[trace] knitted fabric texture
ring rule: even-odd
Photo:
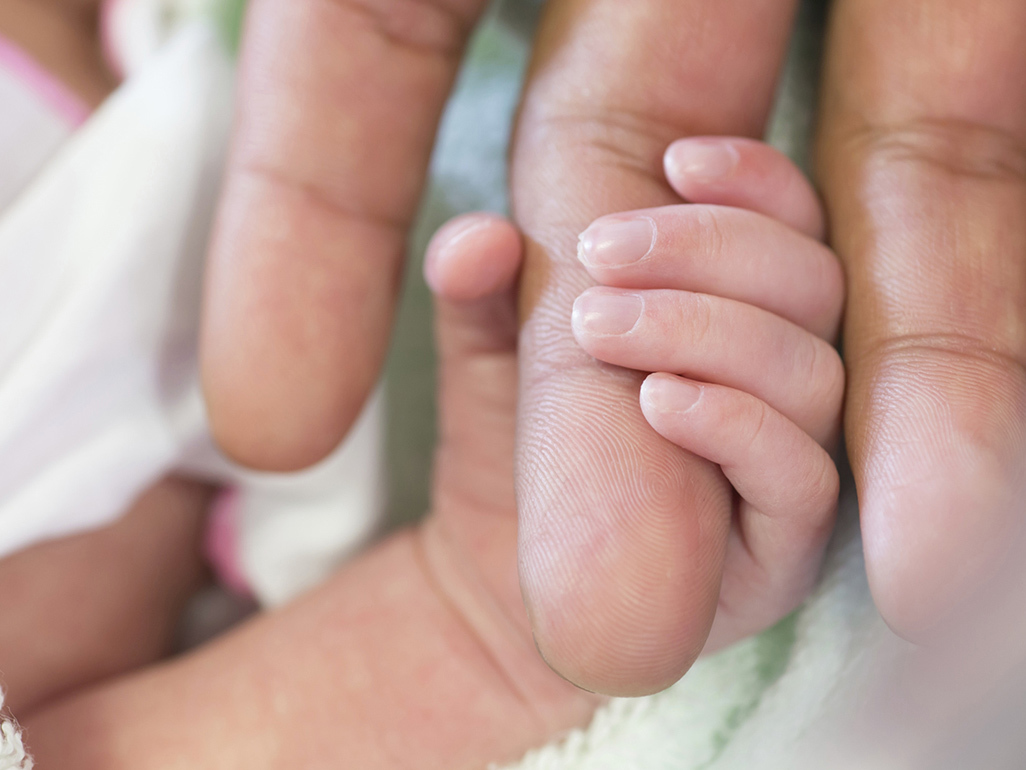
[[[0,770],[33,770],[33,762],[25,748],[20,731],[16,723],[9,717],[4,714],[4,692],[0,689]]]

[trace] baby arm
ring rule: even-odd
[[[36,545],[0,560],[0,685],[6,692],[5,705],[19,715],[57,696],[157,659],[169,652],[181,607],[206,577],[198,546],[210,490],[201,484],[166,478],[141,495],[119,521],[102,529]],[[101,57],[95,14],[97,2],[10,0],[0,4],[0,50],[4,99],[0,106],[3,122],[13,127],[0,140],[0,217],[7,215],[5,194],[17,195],[74,127],[73,118],[101,101],[113,85]],[[20,480],[16,455],[24,441],[11,442],[5,457],[8,493]],[[24,449],[30,454],[52,444],[54,433],[47,434],[46,413],[40,412],[36,423],[26,423],[50,436]],[[7,260],[2,279],[20,288],[23,267]],[[5,381],[5,419],[20,401],[11,394],[19,387]],[[31,261],[37,256],[22,237],[12,253]],[[24,501],[31,493],[13,501],[14,510],[33,511]],[[29,353],[14,357],[16,373],[22,359],[34,359]],[[7,438],[25,435],[8,424]],[[1,334],[18,338],[19,329],[5,328]],[[38,378],[38,367],[34,387],[55,385]],[[5,233],[12,236],[11,222],[4,217]],[[58,469],[57,454],[44,454]],[[15,534],[26,523],[14,520]],[[20,90],[8,90],[11,77]],[[40,142],[33,134],[41,125]]]
[[[325,457],[346,434],[378,380],[387,348],[407,234],[418,206],[437,127],[466,42],[486,3],[482,0],[250,0],[240,63],[239,105],[232,152],[210,254],[201,350],[204,387],[214,433],[224,450],[240,463],[266,470],[297,470]]]
[[[38,765],[66,770],[107,770],[179,767],[260,770],[325,767],[476,769],[511,759],[567,729],[585,724],[599,700],[565,683],[537,657],[520,597],[516,566],[516,515],[512,476],[516,389],[516,318],[513,284],[520,262],[518,234],[490,217],[458,220],[440,235],[428,258],[428,279],[435,290],[440,371],[439,434],[432,511],[423,527],[398,533],[348,564],[322,586],[279,611],[269,612],[190,654],[103,685],[22,717]]]
[[[194,482],[171,478],[160,482],[143,494],[121,520],[103,529],[44,543],[0,560],[0,684],[7,693],[6,706],[19,717],[53,699],[157,660],[170,653],[178,620],[187,601],[207,578],[199,547],[210,491]]]

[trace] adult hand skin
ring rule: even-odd
[[[513,285],[520,258],[519,236],[508,224],[478,228],[481,218],[457,219],[428,258],[428,277],[436,292],[440,365],[440,429],[432,512],[421,527],[396,534],[347,566],[323,586],[278,612],[268,613],[187,656],[137,673],[20,717],[39,766],[71,770],[109,770],[184,767],[213,770],[340,767],[473,770],[513,759],[571,727],[585,725],[599,701],[557,677],[537,655],[521,600],[516,569],[516,513],[512,476],[516,391],[516,319]]]
[[[525,598],[540,651],[558,672],[586,689],[619,695],[637,695],[662,689],[681,677],[704,647],[719,601],[732,512],[730,489],[716,466],[687,454],[652,432],[639,407],[640,374],[597,363],[576,344],[570,328],[572,302],[592,282],[576,258],[578,235],[600,215],[681,202],[663,181],[662,158],[668,144],[681,136],[715,134],[762,137],[795,8],[790,0],[731,0],[712,3],[671,0],[551,0],[542,23],[517,130],[512,167],[512,192],[516,218],[528,240],[523,282],[517,494],[520,507],[520,568]]]
[[[1020,2],[837,0],[828,38],[819,164],[837,251],[845,262],[850,284],[844,351],[850,371],[846,434],[859,494],[867,568],[875,601],[891,627],[909,639],[924,640],[979,594],[1021,534],[1026,446],[1026,103],[1020,84],[1026,81],[1026,6]]]
[[[470,32],[486,0],[251,0],[245,27],[237,123],[225,188],[210,255],[201,350],[203,379],[214,433],[224,451],[243,464],[267,470],[295,470],[321,459],[342,439],[377,381],[388,344],[406,236],[419,201],[437,126]]]

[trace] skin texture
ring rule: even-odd
[[[253,0],[248,13],[241,67],[240,102],[227,182],[210,255],[202,344],[203,379],[214,433],[223,449],[244,464],[263,469],[290,470],[304,467],[325,456],[344,436],[378,378],[389,338],[407,232],[418,204],[438,122],[468,37],[485,0]]]
[[[6,704],[14,713],[25,714],[42,703],[72,691],[156,661],[168,653],[177,622],[185,602],[207,578],[199,547],[210,491],[202,485],[170,478],[146,492],[120,521],[104,529],[36,546],[0,560],[0,681],[7,695]]]
[[[868,573],[876,603],[891,626],[909,639],[924,640],[971,605],[1021,532],[1026,441],[1026,228],[1026,101],[1019,91],[1026,74],[1026,6],[1006,0],[984,4],[955,0],[928,3],[840,0],[835,4],[829,37],[819,161],[835,245],[848,270],[850,298],[844,343],[851,384],[846,419],[849,452],[858,485]]]
[[[645,418],[661,437],[719,466],[733,488],[732,517],[715,618],[703,651],[710,652],[767,627],[799,605],[815,580],[836,507],[838,475],[827,451],[836,448],[844,384],[843,365],[829,342],[835,338],[843,304],[843,283],[839,264],[833,253],[813,237],[823,228],[820,207],[811,186],[788,159],[760,142],[735,138],[705,137],[675,141],[665,156],[668,182],[690,203],[618,214],[598,219],[581,236],[579,256],[589,276],[603,285],[585,290],[574,303],[570,326],[580,348],[603,363],[653,373],[641,385],[640,406]]]
[[[668,142],[682,135],[726,133],[759,136],[766,119],[794,10],[790,0],[707,4],[652,1],[626,4],[613,0],[557,0],[549,4],[539,37],[513,159],[513,199],[527,237],[519,469],[522,582],[540,649],[559,672],[586,688],[621,694],[656,691],[679,678],[703,647],[716,607],[731,514],[730,488],[714,466],[691,458],[650,433],[637,401],[640,378],[597,365],[577,347],[569,330],[570,303],[589,280],[572,258],[574,239],[598,214],[677,201],[662,181],[660,158]],[[327,453],[344,434],[378,375],[387,339],[403,242],[421,189],[432,138],[468,31],[481,8],[472,0],[394,0],[384,3],[256,0],[249,12],[242,68],[242,95],[233,156],[211,256],[202,343],[204,380],[215,434],[230,455],[257,468],[289,469],[306,465]]]
[[[396,534],[345,568],[323,586],[285,609],[265,615],[188,656],[137,673],[21,717],[39,765],[67,770],[179,767],[231,769],[348,767],[470,769],[512,759],[557,733],[586,722],[599,701],[558,678],[535,653],[516,577],[516,511],[512,483],[517,325],[512,289],[521,251],[517,234],[509,225],[463,233],[459,247],[430,255],[428,276],[437,293],[440,365],[440,427],[433,510],[421,527]]]
[[[395,535],[337,574],[326,585],[280,612],[269,614],[192,654],[52,704],[27,718],[29,742],[41,764],[73,770],[162,767],[332,767],[342,758],[353,767],[476,768],[511,759],[572,726],[583,725],[600,701],[557,677],[536,654],[516,575],[517,512],[513,489],[517,323],[514,284],[524,251],[519,234],[507,221],[486,214],[458,218],[438,234],[426,258],[426,278],[436,294],[440,413],[433,511],[421,527]],[[754,563],[765,559],[770,568],[758,573],[761,590],[737,603],[728,622],[764,627],[801,599],[818,562],[836,501],[836,470],[819,444],[773,407],[733,388],[702,383],[702,402],[689,409],[674,392],[653,393],[660,378],[678,389],[683,378],[654,374],[641,393],[648,421],[669,440],[716,459],[741,494],[737,538]],[[763,168],[782,181],[799,172],[773,151],[753,144],[744,148],[731,182],[673,176],[678,187],[707,188],[729,199]],[[794,260],[781,263],[782,275],[808,273],[809,260],[834,260],[829,252],[797,231],[791,231]],[[673,356],[658,352],[677,331],[657,328],[635,339],[635,348],[650,351],[656,368],[674,367]],[[672,285],[687,279],[667,274],[659,259],[621,274],[628,283]],[[651,213],[666,225],[697,210],[678,206]],[[825,469],[826,498],[808,492],[807,483]],[[794,415],[820,433],[827,432],[814,410]],[[772,367],[773,355],[762,355],[752,367]],[[837,422],[839,395],[825,424]],[[616,346],[595,353],[615,361]],[[723,252],[726,271],[738,254]],[[789,458],[784,469],[766,454]],[[834,327],[840,307],[839,294],[834,301]],[[801,220],[800,205],[787,213]],[[772,221],[748,211],[753,220]]]
[[[522,106],[512,160],[512,192],[516,218],[526,235],[527,250],[522,289],[521,378],[517,473],[521,582],[540,651],[556,670],[583,688],[621,695],[655,692],[679,678],[703,648],[716,610],[732,512],[730,488],[718,469],[656,436],[644,420],[638,401],[641,375],[598,364],[576,345],[570,327],[572,301],[592,282],[575,257],[577,237],[594,218],[617,211],[680,202],[662,179],[662,153],[679,136],[710,134],[761,135],[793,14],[792,4],[778,0],[706,3],[655,2],[623,3],[618,0],[560,0],[547,5]]]
[[[1023,74],[1020,7],[1012,3],[899,4],[848,1],[837,3],[830,49],[821,162],[837,242],[854,281],[847,345],[854,380],[848,434],[862,499],[870,580],[884,615],[899,631],[916,638],[973,593],[1016,532],[1023,450],[1022,233],[1013,225],[1022,209],[1022,101],[1007,97]],[[550,8],[525,106],[516,166],[518,212],[530,236],[525,342],[553,340],[540,391],[576,367],[568,346],[567,309],[575,292],[558,289],[586,281],[571,262],[573,232],[598,213],[670,200],[652,175],[654,147],[679,132],[760,131],[784,25],[763,5],[725,6],[722,24],[737,28],[729,37],[693,10],[632,4],[630,12],[596,2],[562,2]],[[231,200],[261,201],[259,185],[233,187],[224,211],[226,242],[253,263],[224,273],[222,288],[252,270],[258,294],[226,305],[227,353],[234,333],[261,337],[253,309],[269,311],[270,327],[303,354],[246,370],[243,344],[237,380],[208,377],[211,392],[229,392],[233,383],[269,382],[257,405],[233,422],[230,397],[214,413],[229,413],[221,432],[230,446],[235,425],[264,426],[284,404],[303,403],[313,416],[284,419],[273,437],[240,433],[239,452],[267,453],[251,461],[285,468],[324,452],[355,411],[363,383],[289,399],[305,383],[339,382],[336,351],[351,344],[319,305],[353,304],[342,283],[374,298],[373,286],[389,286],[395,273],[346,262],[358,274],[336,284],[331,253],[325,256],[318,244],[348,242],[330,223],[352,219],[372,232],[345,253],[391,254],[416,196],[433,124],[453,67],[422,67],[416,89],[400,76],[397,89],[410,100],[384,99],[411,111],[411,157],[398,154],[400,171],[373,177],[397,194],[395,212],[376,207],[378,189],[333,190],[349,167],[289,180],[274,180],[281,167],[309,169],[329,154],[289,155],[289,147],[361,146],[369,127],[329,119],[343,109],[330,98],[323,129],[341,122],[347,134],[294,142],[298,128],[257,126],[239,142],[240,176],[270,177],[270,200],[282,189],[326,204],[327,216],[270,223],[247,244],[232,226]],[[623,658],[646,688],[669,680],[683,665],[700,635],[725,526],[713,512],[727,496],[708,469],[692,474],[667,461],[620,510],[649,517],[612,517],[613,532],[631,535],[615,542],[597,576],[610,576],[652,538],[657,564],[674,563],[664,543],[701,542],[690,574],[660,582],[642,571],[622,586],[600,578],[593,596],[555,592],[555,607],[608,603],[613,619],[607,640],[587,618],[568,630],[551,628],[555,608],[531,604],[543,649],[563,669],[560,656],[580,638],[586,656],[607,642],[627,648],[653,638],[673,649],[642,649]],[[562,561],[560,528],[545,525],[567,508],[546,498],[545,477],[566,478],[557,462],[530,466],[532,425],[526,417],[524,467],[542,471],[520,486],[542,525],[527,533],[524,565],[528,599],[546,591],[543,561]],[[314,73],[288,68],[285,56],[248,66],[250,91],[294,95],[296,108],[337,93]],[[325,26],[322,7],[286,18],[266,10],[250,29],[258,47],[260,28],[282,34],[284,52],[325,44],[299,32]],[[393,3],[375,26],[340,25],[408,47],[417,30],[439,30],[416,15],[428,6]],[[355,358],[376,361],[373,340],[388,312],[388,290],[370,304]],[[671,64],[669,73],[649,62],[645,82],[619,77],[626,50]],[[584,684],[623,686],[606,661],[584,660]],[[672,58],[650,43],[687,30],[703,29],[703,44],[675,45]],[[411,47],[444,52],[464,36],[443,31]],[[687,510],[709,525],[696,536],[671,518],[670,511]],[[580,166],[607,170],[583,184],[560,170]],[[597,400],[628,389],[626,378],[601,369],[610,384]],[[304,373],[306,346],[330,351],[310,371]],[[639,436],[637,413],[613,414],[608,426],[620,420]],[[723,71],[727,39],[746,54]],[[296,268],[285,258],[296,248],[314,269]],[[314,308],[298,324],[289,302]],[[585,91],[591,73],[603,74],[598,93]],[[588,521],[571,510],[566,531]],[[343,59],[356,49],[331,42]],[[686,487],[686,500],[674,500],[674,485]],[[732,83],[734,65],[749,74]],[[280,282],[292,270],[298,283]]]
[[[520,599],[515,563],[515,509],[511,491],[516,321],[511,286],[519,265],[520,237],[507,225],[483,243],[464,232],[463,242],[479,260],[430,258],[432,285],[464,305],[439,302],[443,404],[443,440],[439,450],[436,512],[420,530],[395,536],[305,602],[259,621],[189,657],[116,678],[159,657],[199,562],[196,542],[205,498],[191,485],[168,481],[141,501],[138,510],[109,530],[36,548],[0,563],[4,627],[0,640],[0,661],[14,706],[42,767],[169,767],[318,767],[339,762],[339,746],[355,767],[475,767],[516,756],[558,732],[586,722],[598,701],[561,680],[537,657]],[[102,679],[107,683],[76,694],[81,688]]]
[[[1011,225],[1021,210],[1022,100],[1008,97],[1022,71],[1019,8],[1016,3],[893,3],[847,0],[834,9],[820,163],[836,240],[853,280],[846,344],[852,376],[847,435],[862,501],[870,582],[885,617],[902,633],[916,638],[974,591],[1007,540],[1021,491],[1023,380],[1021,373],[1021,233]],[[584,686],[623,693],[657,690],[685,670],[711,623],[727,530],[727,486],[715,471],[646,436],[635,392],[639,379],[590,363],[573,344],[568,325],[570,302],[588,280],[572,258],[576,234],[598,214],[672,201],[656,170],[664,144],[683,133],[760,134],[792,9],[787,2],[709,4],[555,0],[543,23],[514,156],[514,203],[528,239],[520,468],[523,584],[541,649],[557,669]],[[402,242],[421,187],[430,141],[466,33],[480,6],[439,0],[383,3],[258,0],[249,19],[238,139],[213,255],[204,343],[206,384],[218,437],[235,457],[260,467],[295,468],[323,455],[341,437],[376,377],[387,335]],[[301,121],[275,122],[265,115],[304,115]],[[979,543],[969,559],[957,543]],[[539,423],[558,426],[547,438]],[[344,321],[333,310],[353,308]]]

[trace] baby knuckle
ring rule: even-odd
[[[739,431],[738,447],[739,453],[746,456],[756,454],[764,439],[764,432],[770,420],[770,407],[760,399],[750,396],[739,400],[736,407],[737,411],[735,422]]]
[[[812,337],[806,334],[800,334],[791,346],[791,371],[795,382],[801,384],[805,392],[802,401],[808,404],[809,390],[813,390],[813,399],[818,400],[821,381],[823,364],[820,352]]]
[[[839,474],[834,463],[824,451],[819,456],[819,462],[815,464],[808,486],[808,499],[813,508],[822,515],[830,514],[836,507],[840,492],[840,481]]]
[[[820,363],[819,368],[819,381],[820,385],[818,402],[828,413],[833,413],[839,410],[844,396],[846,381],[846,373],[843,361],[836,349],[825,343],[818,343],[816,346]]]
[[[724,234],[724,229],[720,213],[710,206],[693,206],[695,231],[695,241],[701,244],[704,257],[712,261],[718,260],[724,252],[726,238]]]
[[[827,343],[809,334],[803,334],[800,343],[794,346],[792,369],[794,381],[803,385],[802,390],[803,394],[800,405],[805,411],[817,414],[831,414],[837,410],[843,397],[845,382],[845,373],[843,364],[837,351]]]
[[[695,293],[682,292],[677,295],[677,310],[678,338],[684,337],[681,341],[692,349],[703,347],[707,342],[712,329],[714,312],[708,296]],[[682,335],[678,332],[686,330],[686,334]]]

